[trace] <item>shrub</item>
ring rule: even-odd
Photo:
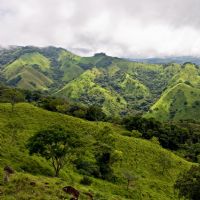
[[[81,184],[84,185],[90,186],[92,183],[92,181],[90,177],[86,176],[84,176],[80,181]]]

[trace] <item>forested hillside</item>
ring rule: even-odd
[[[169,64],[153,64],[133,62],[123,59],[108,56],[103,53],[98,53],[91,57],[81,57],[61,48],[49,47],[45,48],[29,47],[13,47],[9,49],[4,49],[0,51],[0,72],[1,82],[7,85],[30,90],[38,90],[43,91],[49,94],[64,98],[74,102],[79,102],[88,105],[96,105],[102,107],[104,113],[109,117],[113,117],[117,118],[132,114],[136,115],[138,114],[166,121],[170,120],[191,119],[200,120],[200,112],[194,112],[194,110],[199,109],[200,81],[200,67],[192,63],[178,64],[173,63]]]

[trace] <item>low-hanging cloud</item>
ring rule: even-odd
[[[143,57],[179,55],[189,55],[200,56],[200,0],[194,0],[122,0],[39,0],[0,0],[0,45],[4,46],[13,45],[24,45],[47,46],[51,45],[63,47],[84,55],[96,52],[105,52],[112,56],[135,57]]]

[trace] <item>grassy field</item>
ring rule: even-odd
[[[192,164],[182,159],[170,152],[162,148],[157,144],[153,142],[128,136],[125,136],[131,134],[121,127],[113,124],[101,122],[91,122],[69,116],[47,111],[26,103],[20,103],[15,106],[14,112],[11,112],[11,104],[0,104],[0,172],[1,178],[4,165],[9,165],[14,168],[16,172],[11,178],[9,184],[3,184],[2,179],[0,186],[0,199],[5,200],[26,200],[31,199],[35,200],[68,199],[67,195],[62,190],[62,186],[71,185],[80,190],[85,192],[90,191],[94,194],[94,199],[101,200],[124,200],[128,199],[149,200],[174,200],[178,199],[174,193],[173,186],[178,174],[189,168]],[[114,164],[113,168],[116,180],[111,182],[91,177],[93,185],[87,186],[80,184],[80,180],[84,177],[76,169],[73,165],[69,164],[61,171],[60,178],[53,178],[53,170],[49,162],[38,156],[30,156],[25,146],[28,139],[38,131],[44,129],[54,124],[59,124],[78,134],[87,142],[97,140],[104,127],[109,127],[116,142],[115,151],[121,155],[121,159]],[[83,158],[87,160],[92,158],[91,148],[86,145],[84,151]],[[123,174],[128,173],[135,178],[127,192],[127,181]],[[82,194],[80,199],[88,199]]]

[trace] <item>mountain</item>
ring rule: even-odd
[[[158,101],[151,107],[149,112],[145,115],[148,117],[153,117],[162,120],[166,121],[167,120],[173,120],[188,119],[188,116],[190,116],[190,119],[200,120],[199,114],[198,114],[200,110],[200,74],[199,68],[194,65],[190,64],[185,64],[182,68],[181,72],[179,73],[171,79],[168,86],[162,94]]]
[[[71,101],[80,102],[87,105],[95,105],[100,106],[108,117],[119,117],[129,115],[143,114],[146,117],[154,117],[158,120],[170,120],[191,119],[200,120],[200,116],[199,112],[194,112],[199,104],[199,100],[200,80],[199,82],[200,68],[195,64],[190,63],[178,64],[182,62],[163,64],[153,64],[141,62],[134,62],[129,60],[108,56],[103,53],[98,53],[90,57],[82,57],[74,54],[62,48],[50,47],[41,48],[28,46],[26,47],[13,47],[9,49],[0,49],[0,81],[5,84],[23,89],[34,90],[40,90],[56,96],[66,98]],[[189,57],[184,57],[185,61]]]
[[[15,105],[15,110],[11,114],[11,105],[7,103],[0,103],[0,140],[1,144],[0,149],[0,175],[2,178],[3,167],[7,165],[11,166],[15,171],[7,184],[3,184],[1,178],[0,183],[0,199],[4,200],[9,199],[17,200],[26,199],[32,199],[36,200],[43,199],[64,199],[68,196],[61,190],[65,186],[70,185],[81,191],[82,191],[80,199],[87,199],[82,192],[90,192],[94,195],[94,199],[102,200],[121,199],[126,200],[131,199],[174,200],[178,199],[173,189],[173,185],[179,173],[190,168],[191,163],[162,148],[154,142],[132,137],[130,137],[131,132],[127,131],[123,127],[108,123],[100,122],[92,122],[69,116],[47,111],[26,103],[20,103]],[[27,140],[38,131],[46,129],[53,124],[64,126],[69,132],[78,134],[87,145],[83,146],[82,152],[79,162],[83,164],[79,168],[75,165],[67,164],[62,170],[60,174],[60,178],[53,178],[53,168],[50,163],[38,155],[30,156],[26,148]],[[79,182],[83,179],[85,172],[89,173],[96,168],[93,150],[96,148],[96,142],[102,136],[104,128],[115,140],[114,152],[121,157],[112,167],[114,179],[109,181],[96,178],[90,174],[88,176],[92,182],[90,186]],[[129,177],[134,177],[127,192],[127,173]]]
[[[200,57],[188,56],[182,56],[172,57],[168,56],[170,57],[161,57],[145,58],[139,58],[127,59],[129,60],[137,62],[141,62],[153,64],[163,64],[174,63],[183,64],[187,62],[189,62],[193,63],[197,65],[200,65]]]

